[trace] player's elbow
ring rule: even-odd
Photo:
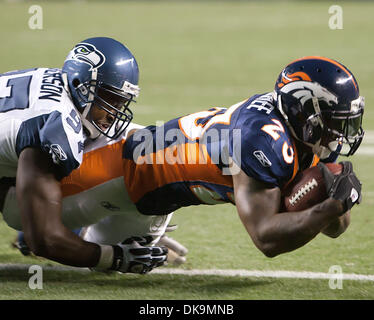
[[[276,257],[279,253],[273,250],[265,250],[267,251],[262,251],[267,258],[272,258]]]
[[[271,234],[268,232],[270,231],[266,224],[259,224],[255,226],[257,227],[248,227],[247,229],[248,233],[253,241],[255,245],[266,257],[271,258],[275,257],[281,253],[280,248],[278,243],[273,240]],[[247,225],[245,226],[249,226],[251,225]]]
[[[274,245],[267,243],[262,243],[257,245],[258,249],[267,257],[269,258],[273,258],[280,254],[280,253]]]
[[[273,240],[270,234],[266,224],[264,225],[258,225],[254,232],[254,230],[252,230],[252,234],[251,236],[256,246],[266,257],[271,258],[275,257],[276,256],[281,253],[279,249],[279,244]]]

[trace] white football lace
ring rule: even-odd
[[[308,182],[301,187],[289,200],[290,205],[293,206],[300,200],[301,200],[304,195],[305,195],[313,189],[318,186],[318,185],[317,181],[314,178]]]

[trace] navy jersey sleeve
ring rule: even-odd
[[[56,166],[56,171],[57,175],[60,179],[70,174],[72,170],[78,168],[82,160],[83,152],[83,142],[81,132],[72,126],[67,124],[60,112],[56,111],[49,114],[44,114],[24,121],[21,125],[17,135],[16,148],[17,155],[19,156],[22,150],[27,147],[34,147],[39,148],[46,152],[51,158]]]
[[[237,165],[249,176],[255,179],[266,183],[272,186],[276,186],[282,188],[292,177],[294,171],[295,161],[295,156],[293,147],[293,143],[288,134],[285,130],[278,130],[278,128],[284,128],[278,119],[273,119],[269,117],[259,117],[254,120],[252,116],[240,122],[240,135],[240,143],[238,143],[238,138],[230,143],[230,154]]]

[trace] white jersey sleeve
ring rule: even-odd
[[[58,175],[62,177],[67,176],[71,171],[79,166],[82,160],[84,143],[82,124],[78,113],[64,88],[60,69],[53,69],[39,68],[6,73],[0,75],[0,176],[15,176],[19,156],[23,149],[30,147],[39,148],[49,154],[56,166]]]

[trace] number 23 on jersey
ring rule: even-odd
[[[280,138],[280,136],[279,132],[284,133],[285,131],[283,126],[280,121],[275,119],[271,119],[273,123],[274,124],[269,124],[265,125],[260,129],[268,134],[276,141]],[[283,144],[282,149],[282,154],[284,161],[288,164],[292,164],[294,159],[294,151],[292,147],[287,144],[286,140]]]

